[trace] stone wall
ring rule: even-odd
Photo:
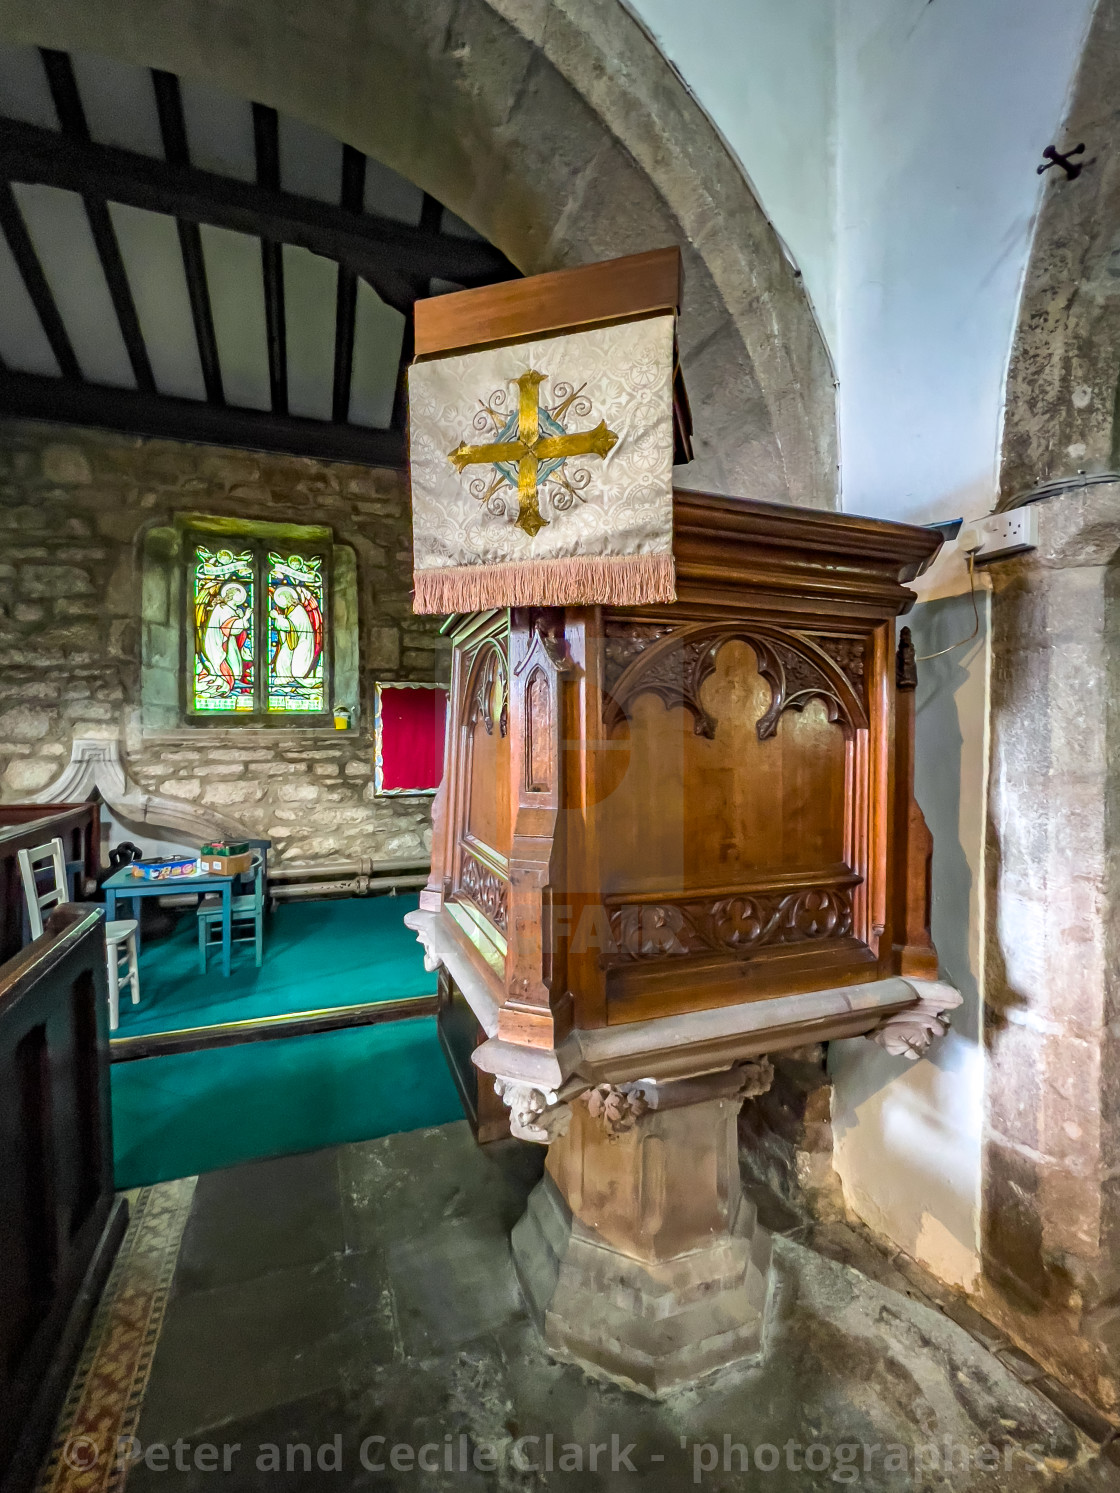
[[[774,1081],[764,1094],[745,1100],[738,1119],[743,1173],[763,1184],[800,1214],[822,1219],[844,1217],[844,1207],[839,1178],[833,1163],[833,1134],[831,1120],[832,1085],[825,1067],[825,1048],[821,1043],[779,1054],[773,1058]]]
[[[219,810],[273,840],[280,860],[387,859],[422,853],[428,844],[429,798],[374,798],[372,775],[372,687],[376,678],[431,680],[436,663],[436,623],[410,614],[411,532],[406,478],[399,472],[38,425],[8,423],[0,426],[0,797],[15,802],[49,785],[67,761],[74,736],[118,736],[129,774],[146,790]],[[185,725],[179,730],[143,733],[140,716],[142,540],[147,528],[170,523],[179,512],[330,526],[335,540],[353,546],[358,562],[361,710],[357,728],[347,733],[321,728],[266,729]]]
[[[1045,1366],[1114,1416],[1120,1414],[1120,988],[1118,977],[1120,823],[1120,662],[1120,585],[1120,489],[1119,483],[1038,503],[1039,549],[992,566],[992,676],[987,875],[986,1108],[981,1309]]]

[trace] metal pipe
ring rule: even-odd
[[[427,872],[394,878],[356,878],[352,880],[343,880],[297,883],[275,887],[270,890],[270,896],[275,901],[297,900],[332,895],[344,895],[361,896],[371,891],[408,889],[425,886],[427,879]]]
[[[310,880],[316,877],[368,877],[383,874],[418,874],[422,869],[426,874],[429,862],[426,855],[400,859],[377,861],[367,858],[325,860],[317,862],[289,862],[269,867],[269,883]]]

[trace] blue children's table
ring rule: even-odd
[[[149,880],[134,876],[127,866],[112,874],[103,884],[106,901],[106,921],[113,921],[117,916],[117,901],[131,899],[133,903],[133,916],[137,921],[137,952],[140,944],[139,923],[141,898],[182,893],[220,892],[222,900],[222,971],[225,976],[230,976],[232,935],[232,889],[236,877],[210,873],[194,873],[157,880]]]

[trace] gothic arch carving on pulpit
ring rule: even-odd
[[[471,727],[481,721],[487,734],[492,735],[496,729],[501,737],[506,737],[508,726],[508,671],[505,653],[499,638],[492,638],[485,641],[476,654],[471,667],[464,694],[471,702],[465,718]]]
[[[609,620],[606,625],[606,697],[604,703],[604,724],[609,730],[629,715],[634,700],[643,693],[655,693],[667,707],[682,706],[693,716],[695,734],[712,739],[717,723],[701,699],[702,687],[715,671],[719,651],[730,641],[746,642],[755,653],[758,670],[771,689],[770,704],[755,727],[761,742],[776,734],[781,714],[788,709],[800,711],[814,698],[824,703],[829,721],[840,724],[846,735],[868,726],[862,686],[862,639],[830,640],[838,658],[822,643],[800,632],[754,625],[691,624],[676,628]]]

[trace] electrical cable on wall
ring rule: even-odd
[[[975,591],[975,549],[968,549],[968,567],[970,587],[970,598],[974,614],[974,629],[967,637],[933,653],[915,658],[915,662],[923,662],[938,658],[972,641],[979,635],[980,623]],[[981,542],[977,536],[976,548],[979,548]]]

